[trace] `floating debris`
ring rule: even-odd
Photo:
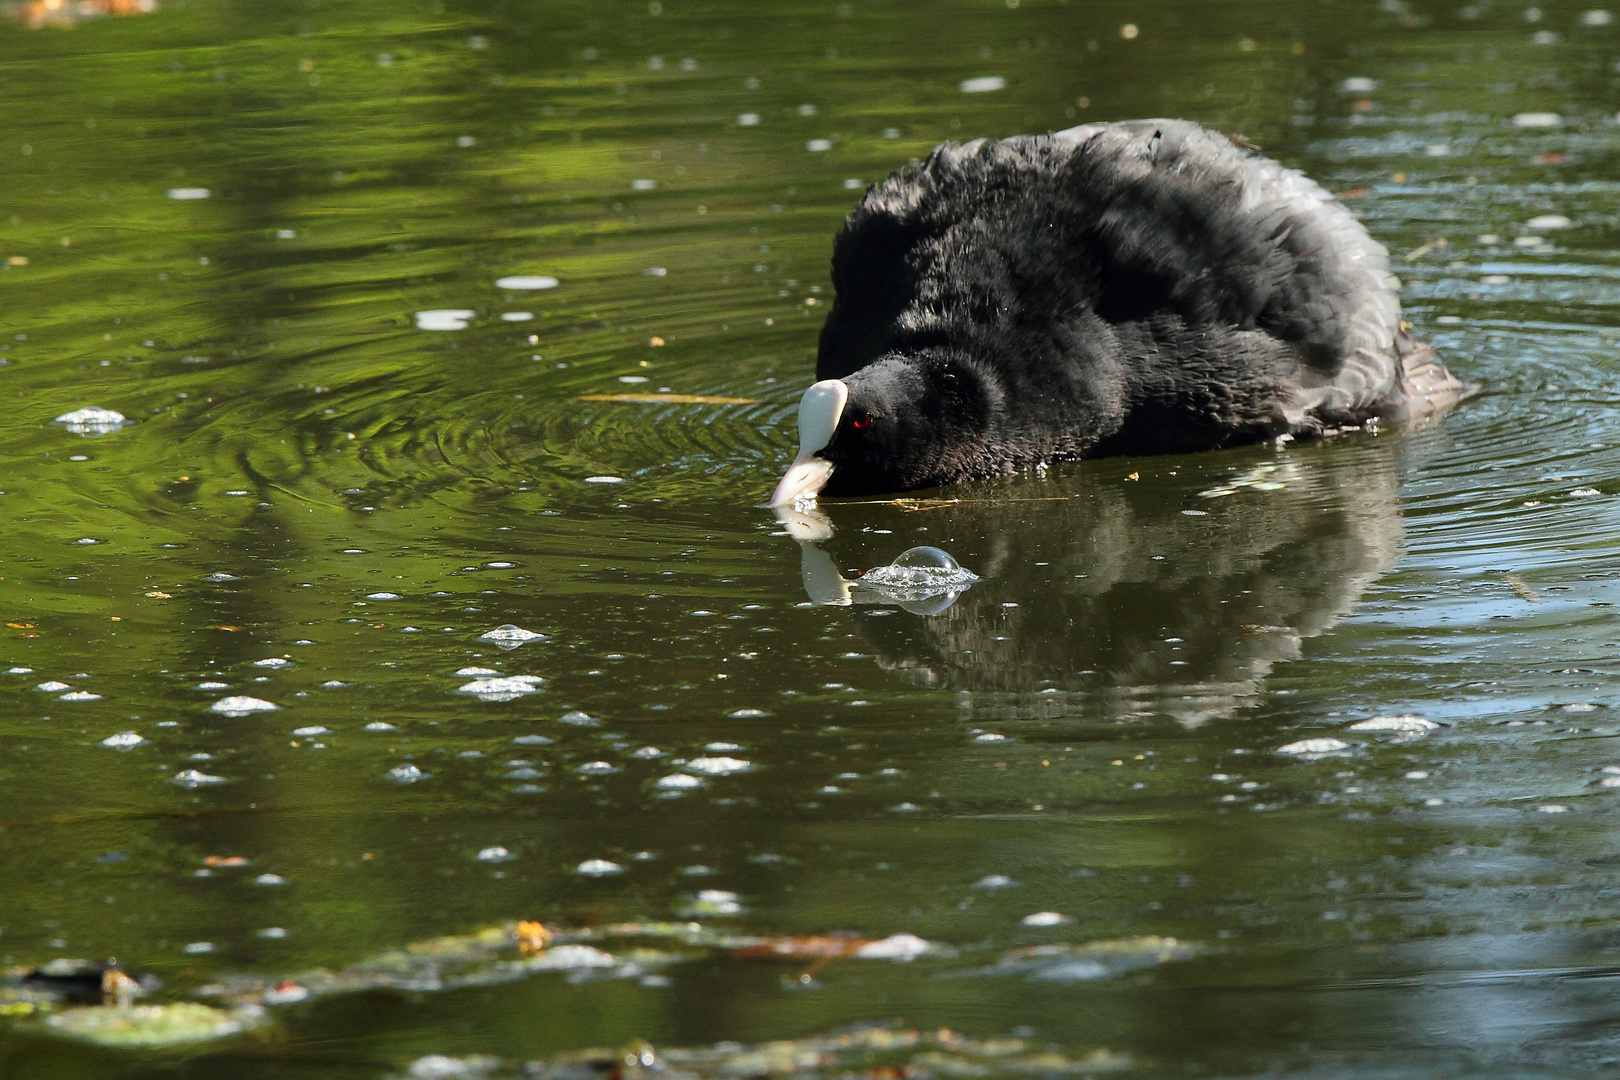
[[[885,938],[867,942],[859,946],[852,954],[855,958],[893,960],[908,962],[931,953],[950,954],[951,950],[941,950],[928,941],[909,933],[899,933]]]
[[[284,658],[276,657],[270,657],[253,662],[252,666],[263,668],[268,668],[277,669],[289,666],[292,662]]]
[[[1199,492],[1199,498],[1213,498],[1232,495],[1241,489],[1247,488],[1259,491],[1272,491],[1284,489],[1288,483],[1297,481],[1301,475],[1297,465],[1290,462],[1276,464],[1265,464],[1257,465],[1222,484]],[[1350,430],[1341,428],[1331,434]]]
[[[281,982],[274,988],[263,995],[263,1002],[267,1005],[292,1004],[308,999],[311,995],[309,990],[293,981],[289,980]],[[265,931],[259,936],[274,936]],[[281,936],[285,936],[284,930]]]
[[[1523,112],[1515,115],[1512,119],[1513,126],[1524,128],[1556,128],[1561,126],[1562,118],[1558,113],[1550,112]]]
[[[682,773],[663,776],[654,783],[654,787],[664,790],[678,791],[695,789],[705,786],[705,781],[697,777]]]
[[[1049,927],[1069,924],[1074,921],[1072,917],[1053,911],[1040,911],[1025,916],[1021,921],[1022,925],[1030,927]]]
[[[798,1075],[812,1077],[967,1077],[1088,1076],[1130,1069],[1130,1058],[1103,1049],[1070,1056],[1019,1038],[971,1039],[949,1030],[923,1031],[893,1027],[861,1026],[823,1035],[751,1045],[723,1042],[704,1048],[635,1048],[629,1069],[625,1050],[594,1049],[508,1066],[479,1055],[460,1058],[432,1057],[431,1071],[406,1073],[411,1080],[440,1080],[447,1077],[499,1080],[520,1076],[529,1080],[573,1080],[578,1077],[615,1074],[665,1075],[691,1080]],[[411,1065],[412,1070],[431,1059],[424,1057]]]
[[[418,329],[433,331],[453,331],[467,328],[470,320],[476,316],[476,312],[469,309],[429,309],[414,313],[415,324]]]
[[[516,923],[513,929],[513,935],[520,953],[537,953],[548,947],[552,943],[553,935],[541,922],[530,920],[524,920]]]
[[[580,710],[571,710],[558,718],[559,722],[573,726],[584,727],[594,727],[600,724],[599,720]]]
[[[432,774],[423,771],[413,763],[406,763],[388,770],[384,775],[387,779],[403,784],[412,784],[430,778]]]
[[[852,935],[819,935],[815,936],[772,938],[739,947],[732,951],[733,955],[741,959],[802,960],[834,959],[852,957],[861,947],[875,943],[878,939],[864,938]]]
[[[483,701],[494,702],[510,701],[538,691],[545,681],[542,677],[528,675],[504,677],[482,677],[474,679],[458,687],[456,692],[474,695]]]
[[[740,902],[738,894],[725,890],[712,889],[700,891],[692,900],[682,907],[681,914],[685,917],[715,917],[742,915],[746,910]]]
[[[71,685],[66,683],[55,680],[50,680],[36,685],[34,689],[37,691],[49,693],[59,693],[71,689]]]
[[[211,198],[211,189],[204,187],[181,187],[166,190],[166,195],[169,199],[179,201],[196,201]]]
[[[294,729],[291,734],[297,737],[311,737],[323,735],[331,733],[331,729],[321,725],[312,725]]]
[[[285,975],[225,975],[196,992],[226,1008],[198,1006],[194,1018],[238,1017],[256,1024],[263,1021],[266,1006],[287,1005],[336,994],[353,994],[383,989],[406,992],[444,991],[505,983],[547,972],[565,973],[572,980],[584,978],[644,978],[666,966],[720,953],[743,959],[825,962],[840,959],[898,962],[955,958],[956,950],[904,932],[877,939],[837,933],[820,937],[782,938],[745,935],[696,922],[629,922],[577,929],[551,928],[530,919],[426,941],[386,951],[337,970],[320,969]],[[1151,951],[1139,943],[1102,943],[1092,946],[1064,946],[1070,954],[1046,954],[1031,950],[1006,955],[991,973],[1033,969],[1056,958],[1112,956],[1116,970],[1127,970]],[[0,978],[0,1006],[15,1015],[54,1008],[64,995],[31,991],[25,983],[10,991]],[[702,890],[692,898],[689,913],[731,917],[744,913],[738,895],[725,889]],[[75,988],[82,981],[88,994],[100,994],[106,965],[58,961]],[[602,877],[623,871],[617,864],[598,859],[579,864],[579,874]],[[198,1039],[226,1037],[242,1029],[223,1024],[194,1024]],[[113,977],[131,993],[155,988],[114,972]],[[511,854],[497,846],[478,853],[483,861],[503,861]],[[279,939],[287,931],[273,927],[257,932],[261,938]],[[282,885],[280,876],[265,873],[255,883]],[[1159,952],[1182,948],[1165,938]],[[201,943],[193,943],[190,952],[202,953]]]
[[[958,85],[959,91],[966,94],[973,94],[999,91],[1007,87],[1005,78],[998,76],[983,76],[962,80]]]
[[[25,23],[32,29],[47,27],[70,27],[84,20],[110,16],[115,17],[127,17],[148,14],[157,10],[157,0],[25,0],[21,2],[0,6],[0,10],[9,16]]]
[[[499,626],[480,635],[478,640],[493,642],[498,648],[509,651],[531,641],[545,640],[548,635],[530,631],[509,623]]]
[[[1351,749],[1350,745],[1338,739],[1329,737],[1321,737],[1300,740],[1277,748],[1277,753],[1297,756],[1309,759],[1343,752]]]
[[[709,776],[725,776],[748,771],[754,767],[753,763],[745,760],[729,757],[702,757],[689,762],[683,767],[687,770]]]
[[[615,875],[623,872],[623,866],[604,859],[594,858],[580,862],[575,868],[575,872],[583,876],[596,877]]]
[[[1021,975],[1033,981],[1060,982],[1096,981],[1165,964],[1190,960],[1204,951],[1202,947],[1170,937],[1145,936],[1080,944],[1051,944],[1013,950],[1003,954],[993,966],[977,970],[973,974],[994,976]]]
[[[758,404],[757,399],[719,396],[667,393],[618,393],[616,394],[594,394],[578,396],[575,400],[585,402],[604,402],[650,404]]]
[[[158,1047],[200,1042],[228,1037],[249,1030],[262,1021],[262,1009],[250,1006],[225,1010],[194,1002],[178,1002],[161,1005],[110,1005],[73,1008],[48,1016],[43,1027],[50,1032],[107,1047]]]
[[[481,849],[475,857],[478,861],[489,862],[501,862],[510,861],[516,858],[506,847],[497,845]]]
[[[209,711],[231,717],[237,717],[261,712],[278,711],[279,706],[269,701],[249,696],[230,696],[215,702],[210,706]]]
[[[1021,883],[1008,876],[999,874],[990,874],[973,883],[973,888],[982,889],[991,891],[1015,887]]]
[[[513,275],[497,279],[495,283],[498,288],[520,291],[527,291],[545,290],[556,288],[560,283],[556,277],[545,275]]]
[[[1573,224],[1570,218],[1560,214],[1546,214],[1534,217],[1525,223],[1527,228],[1539,230],[1557,230],[1570,228]]]
[[[478,1077],[487,1076],[501,1065],[500,1059],[487,1055],[476,1054],[463,1057],[453,1057],[441,1054],[430,1054],[416,1060],[409,1067],[406,1074],[408,1080],[474,1080]]]
[[[186,769],[173,776],[170,782],[185,788],[192,789],[202,786],[218,785],[228,783],[227,779],[220,776],[207,774],[195,769]]]
[[[1350,724],[1346,730],[1357,732],[1391,733],[1406,739],[1418,738],[1439,727],[1438,723],[1413,714],[1404,714],[1397,716],[1380,716]]]
[[[57,700],[65,702],[81,702],[101,700],[102,695],[86,691],[73,691],[58,696]]]
[[[101,740],[100,745],[122,751],[131,749],[149,741],[133,730],[118,733]]]
[[[81,408],[58,416],[51,422],[62,426],[72,433],[87,436],[97,436],[113,432],[130,423],[124,415],[114,410],[91,406]]]

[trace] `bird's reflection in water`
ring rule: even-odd
[[[1367,585],[1394,565],[1403,538],[1392,449],[1376,443],[1298,449],[1219,473],[1183,467],[1192,482],[1165,476],[1129,483],[1099,461],[1048,481],[1008,481],[952,491],[957,501],[830,505],[822,512],[783,515],[787,532],[801,542],[803,584],[811,601],[851,606],[850,617],[884,669],[899,671],[913,684],[961,691],[963,706],[1011,718],[1085,713],[1107,717],[1170,715],[1189,727],[1253,703],[1274,664],[1298,657],[1302,640],[1322,633],[1349,612]],[[941,546],[982,580],[962,590],[900,599],[861,584],[859,568],[883,566],[917,542]],[[861,604],[889,610],[896,617],[876,618]]]

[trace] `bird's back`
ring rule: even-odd
[[[1185,405],[1252,436],[1267,426],[1304,431],[1379,413],[1392,417],[1411,410],[1402,368],[1400,306],[1386,251],[1330,193],[1300,173],[1189,121],[1149,120],[1087,125],[1049,135],[941,145],[923,164],[872,187],[835,243],[833,275],[838,297],[822,336],[818,378],[842,378],[887,351],[949,340],[1003,367],[1010,390],[1054,385],[1080,368],[1087,408],[1114,394],[1128,435],[1131,412],[1153,414],[1141,399],[1186,378],[1207,377],[1226,396]],[[1429,390],[1444,396],[1462,388],[1437,364]]]

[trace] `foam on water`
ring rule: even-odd
[[[281,707],[267,700],[249,696],[239,695],[226,697],[215,702],[209,707],[209,711],[231,717],[237,717],[262,712],[276,711]]]
[[[490,641],[500,648],[510,650],[529,642],[547,639],[545,634],[527,630],[512,624],[504,624],[480,635],[478,640]]]
[[[223,784],[228,782],[225,777],[205,773],[195,769],[186,769],[175,774],[171,782],[181,787],[190,788]]]
[[[433,331],[450,331],[466,329],[477,313],[470,309],[429,309],[414,313],[415,324],[418,329]]]
[[[504,677],[480,677],[467,682],[456,688],[457,692],[475,696],[484,701],[497,702],[514,700],[520,697],[538,692],[545,681],[542,677],[528,675]]]
[[[76,434],[90,436],[106,434],[120,429],[129,423],[126,417],[120,412],[95,406],[87,406],[59,415],[52,422]]]
[[[684,766],[686,770],[708,776],[726,776],[752,770],[754,766],[752,762],[730,757],[701,757],[690,761]]]
[[[580,862],[575,868],[575,873],[589,877],[600,877],[616,875],[623,872],[623,867],[606,859],[594,858]]]
[[[928,546],[918,546],[903,552],[891,564],[870,569],[860,578],[858,584],[897,602],[916,602],[963,591],[980,580],[979,576],[960,566],[952,556],[940,549]]]
[[[962,80],[958,85],[959,91],[966,94],[975,94],[999,91],[1006,88],[1006,79],[999,76],[982,76]]]
[[[556,277],[545,275],[512,275],[497,279],[495,284],[498,288],[521,291],[528,290],[546,290],[556,288],[560,283]]]

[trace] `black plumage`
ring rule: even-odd
[[[1304,437],[1374,417],[1394,422],[1438,412],[1464,390],[1426,347],[1405,336],[1386,251],[1330,193],[1300,174],[1191,121],[1147,120],[1089,125],[1050,135],[941,145],[922,164],[871,187],[836,238],[831,271],[837,296],[820,337],[817,378],[843,381],[849,391],[829,442],[802,450],[833,465],[824,492],[842,495],[908,490],[1021,470],[1052,460],[1209,449],[1285,435]]]

